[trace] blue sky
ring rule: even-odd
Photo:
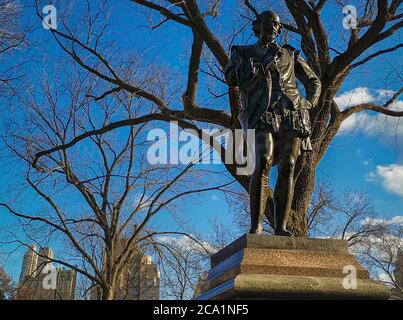
[[[395,120],[387,120],[387,125],[377,126],[386,119],[372,113],[349,120],[343,131],[336,137],[319,166],[317,180],[330,181],[336,193],[342,194],[343,190],[360,190],[368,193],[377,212],[384,217],[389,218],[403,214],[403,124]],[[184,86],[186,79],[187,58],[191,41],[191,35],[188,29],[171,22],[167,23],[152,33],[146,27],[148,21],[137,6],[127,0],[114,1],[110,14],[110,26],[106,39],[112,41],[124,51],[135,52],[147,50],[146,56],[156,63],[165,64]],[[381,90],[398,90],[401,86],[401,81],[397,80],[401,74],[401,55],[399,51],[378,58],[356,71],[348,78],[338,94],[342,106],[362,101],[381,102],[384,98]],[[50,70],[55,63],[66,63],[65,55],[56,45],[49,33],[40,27],[32,9],[27,9],[26,17],[37,29],[30,35],[31,49],[15,54],[9,61],[18,62],[30,57],[31,62],[26,65],[24,70],[33,84],[37,83],[38,77],[44,70]],[[232,224],[234,219],[221,192],[211,192],[201,195],[197,203],[193,203],[184,208],[183,213],[199,233],[207,229],[209,220],[218,219],[225,223]],[[325,13],[327,28],[332,28],[331,41],[333,46],[340,49],[345,45],[343,39],[349,34],[340,27],[342,16],[341,8],[331,6]],[[14,178],[21,169],[16,165],[11,166],[0,147],[0,201],[9,201],[7,190],[16,182]],[[239,18],[233,8],[233,1],[223,1],[221,13],[217,20],[212,22],[213,29],[221,36],[230,31],[230,26]],[[20,251],[4,261],[8,272],[17,280],[22,257]],[[70,13],[75,20],[80,20],[83,11],[79,2],[71,2]],[[157,225],[174,226],[174,222],[167,213],[156,218]],[[401,34],[376,46],[375,50],[399,42]],[[0,210],[0,228],[12,222],[4,210]],[[244,34],[240,35],[236,42],[241,43],[243,39],[252,39],[250,24]],[[207,83],[207,78],[201,75],[199,87],[203,88]],[[199,92],[198,100],[203,102],[206,98],[205,92]],[[65,5],[63,1],[55,2],[62,12]],[[223,165],[215,165],[214,169],[223,170]],[[218,101],[226,108],[226,99]],[[293,45],[299,48],[298,41],[290,41]],[[395,106],[400,109],[403,103],[399,101]],[[224,88],[216,86],[217,91]],[[11,250],[9,246],[4,251]]]

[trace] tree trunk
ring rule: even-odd
[[[333,101],[333,95],[328,93],[328,89],[323,89],[321,103],[314,109],[311,118],[313,129],[311,137],[313,146],[312,152],[307,152],[300,156],[297,162],[295,173],[295,189],[291,215],[288,227],[291,232],[296,236],[301,237],[307,237],[308,233],[307,216],[308,207],[312,197],[315,187],[316,170],[319,163],[335,135],[340,125],[338,118],[332,119],[333,123],[329,128],[330,112]],[[328,103],[323,103],[322,101],[328,101]]]
[[[114,289],[110,286],[106,287],[103,287],[102,289],[101,296],[101,300],[114,300]]]
[[[305,155],[300,158],[297,164],[296,173],[296,181],[291,216],[288,224],[288,228],[296,237],[308,237],[307,214],[308,208],[315,186],[315,177],[316,165],[313,161],[313,155],[309,155]]]

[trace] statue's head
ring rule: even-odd
[[[276,38],[279,34],[281,30],[281,25],[279,16],[275,13],[271,11],[264,11],[260,13],[256,20],[253,21],[252,27],[255,34],[260,40],[263,43],[269,43],[274,42]]]

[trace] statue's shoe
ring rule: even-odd
[[[293,234],[289,231],[285,229],[276,229],[275,231],[275,235],[282,236],[293,236]]]
[[[255,234],[259,235],[262,234],[263,230],[263,229],[262,225],[260,225],[256,226],[251,227],[251,230],[250,228],[249,234]]]

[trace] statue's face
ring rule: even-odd
[[[274,42],[280,31],[281,26],[279,22],[269,17],[268,17],[261,22],[260,35],[260,41],[263,43],[270,43]]]

